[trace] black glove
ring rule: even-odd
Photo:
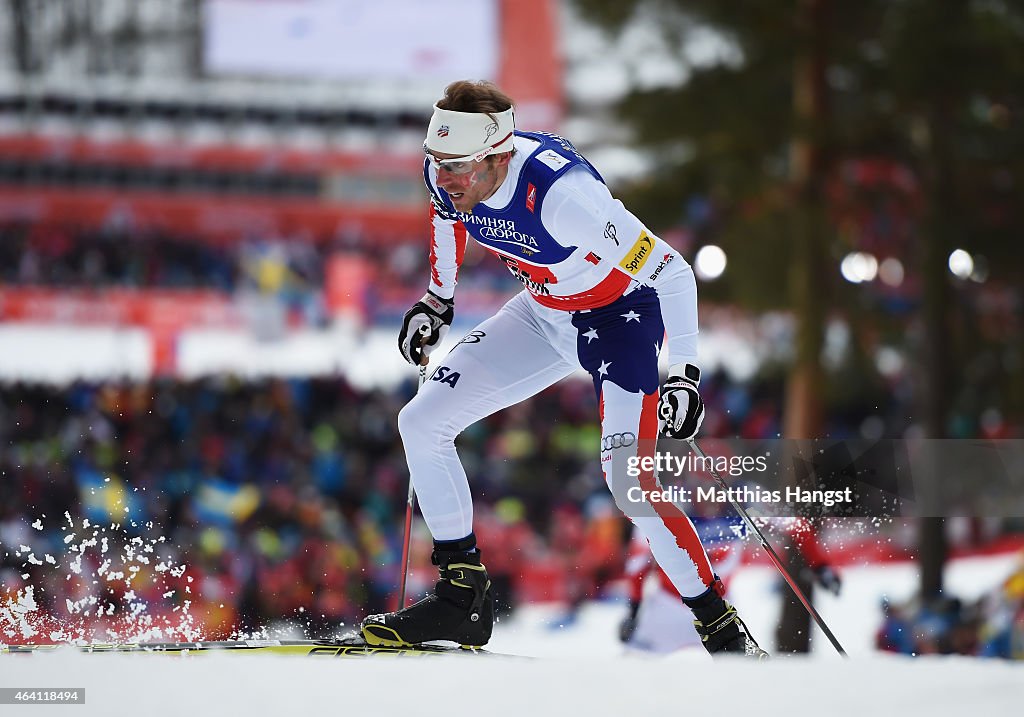
[[[668,379],[662,388],[659,404],[659,416],[662,420],[661,434],[666,437],[685,440],[693,439],[699,429],[704,416],[704,405],[697,390],[700,379],[700,370],[691,363],[671,368]]]
[[[454,300],[440,298],[429,291],[404,315],[403,324],[398,339],[399,351],[407,361],[415,365],[426,365],[428,356],[447,334],[454,316]]]
[[[837,597],[840,593],[842,582],[841,578],[837,571],[827,564],[824,564],[810,570],[813,574],[814,581],[824,589]]]
[[[621,642],[628,643],[632,637],[637,627],[637,616],[639,608],[639,602],[631,600],[629,604],[629,613],[621,622],[619,628],[619,638]]]

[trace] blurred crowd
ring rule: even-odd
[[[245,381],[223,376],[189,381],[78,383],[65,387],[8,383],[0,389],[0,534],[0,586],[8,599],[32,585],[39,614],[105,621],[129,617],[144,604],[150,616],[188,612],[203,635],[217,637],[251,633],[281,618],[301,623],[310,635],[330,635],[369,612],[393,607],[397,583],[408,476],[395,418],[416,387],[411,380],[391,390],[360,390],[338,377]],[[523,601],[558,600],[572,607],[595,597],[624,570],[629,528],[608,494],[599,466],[597,408],[590,380],[570,379],[467,429],[457,442],[476,497],[476,530],[504,612]],[[702,386],[709,408],[705,437],[773,438],[779,435],[781,381],[736,382],[713,372]],[[428,534],[420,523],[414,541],[411,594],[425,591],[432,581]],[[908,636],[924,633],[916,627],[891,627],[908,613],[891,608],[882,647],[903,650]],[[859,415],[850,413],[851,424],[836,429],[854,436]],[[153,545],[153,561],[139,562],[145,544]],[[107,540],[136,548],[105,551]],[[957,636],[953,650],[968,642]],[[983,651],[977,638],[970,649]]]
[[[386,608],[396,584],[407,475],[394,417],[413,389],[411,383],[392,391],[358,391],[340,379],[275,380],[245,383],[221,377],[190,382],[49,386],[8,385],[0,393],[0,471],[17,479],[0,481],[0,536],[4,586],[9,589],[35,583],[36,574],[56,571],[55,566],[30,564],[11,547],[30,546],[36,555],[64,555],[65,510],[75,523],[152,525],[201,586],[192,590],[195,601],[215,600],[195,613],[220,615],[213,627],[257,627],[271,618],[303,615],[323,628],[354,620],[371,608]],[[514,547],[556,531],[565,550],[575,550],[566,537],[570,520],[552,521],[552,515],[580,517],[577,539],[583,540],[582,511],[588,495],[603,487],[596,458],[599,439],[590,384],[572,381],[469,430],[459,441],[480,503],[480,529],[497,574],[515,574],[519,560],[530,558]],[[59,590],[35,596],[43,607],[60,607],[64,598]],[[541,419],[555,412],[562,417],[558,423]]]
[[[927,603],[916,598],[902,605],[883,601],[883,623],[876,634],[875,645],[880,650],[910,655],[953,654],[1020,660],[1024,658],[1024,554],[1018,566],[1003,582],[971,602],[950,595]]]
[[[329,236],[315,236],[305,231],[293,234],[259,233],[223,241],[144,228],[114,217],[101,227],[15,221],[0,222],[0,287],[44,289],[65,292],[128,289],[134,290],[209,291],[240,298],[265,297],[276,300],[288,313],[292,325],[322,328],[330,322],[326,295],[332,291],[329,267],[333,257],[360,258],[372,278],[355,300],[366,323],[396,320],[422,293],[429,277],[427,235],[406,236],[383,234],[373,237],[344,228]],[[467,249],[460,278],[461,316],[481,318],[492,313],[520,286],[503,265],[474,245]]]
[[[422,236],[365,236],[357,232],[342,230],[331,236],[258,234],[224,242],[140,227],[113,219],[101,227],[15,221],[0,222],[0,284],[68,288],[211,289],[230,293],[248,288],[315,292],[324,289],[326,259],[334,252],[353,252],[367,258],[389,284],[425,286],[429,274],[426,230]],[[465,263],[475,268],[464,278],[470,286],[509,289],[520,288],[500,261],[484,261],[482,249],[470,248]]]
[[[168,235],[161,232],[143,232],[110,226],[101,229],[34,223],[10,222],[0,226],[0,280],[5,284],[97,289],[106,287],[215,289],[231,291],[240,279],[240,262],[231,249],[190,237]]]

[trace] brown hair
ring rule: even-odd
[[[513,105],[512,100],[494,84],[488,81],[478,81],[460,80],[447,85],[443,98],[437,102],[437,107],[450,111],[463,112],[485,113],[489,115],[507,110]]]

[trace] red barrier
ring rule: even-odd
[[[149,290],[120,288],[99,290],[58,289],[31,287],[6,287],[0,287],[0,322],[57,323],[80,325],[126,325],[177,331],[184,327],[205,327],[236,328],[244,325],[244,318],[229,295],[211,290]]]
[[[0,136],[0,155],[8,161],[53,162],[71,164],[167,167],[242,171],[321,174],[331,172],[343,172],[376,176],[417,176],[422,169],[422,155],[417,152],[400,154],[343,152],[329,150],[315,151],[281,147],[244,147],[228,145],[209,145],[195,146],[179,143],[152,144],[134,140],[101,141],[79,136],[56,137],[27,134],[11,136]]]
[[[108,190],[64,190],[3,187],[0,191],[0,221],[24,221],[96,228],[115,222],[123,222],[131,226],[233,241],[249,235],[270,236],[286,236],[296,233],[306,233],[318,237],[332,237],[341,232],[377,235],[381,233],[410,236],[422,235],[428,225],[426,203],[411,209],[380,205],[348,205],[306,199],[244,198],[201,195],[174,195],[146,192],[119,192]]]

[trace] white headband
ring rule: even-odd
[[[489,114],[451,111],[439,108],[435,105],[428,127],[425,145],[429,150],[461,157],[477,154],[485,150],[490,154],[512,151],[515,125],[513,108],[500,112],[492,113],[494,120]]]

